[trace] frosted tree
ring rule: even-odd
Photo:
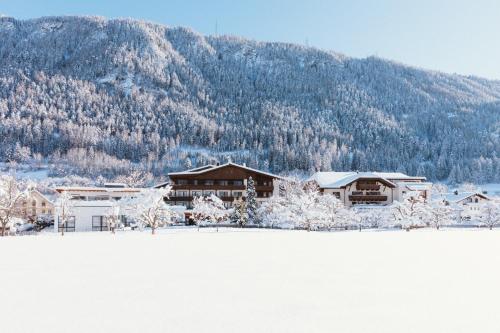
[[[222,200],[213,194],[209,197],[196,197],[193,201],[193,216],[195,221],[198,226],[198,231],[200,226],[210,224],[215,224],[218,233],[218,229],[219,223],[223,222],[225,217],[229,214],[223,204]]]
[[[436,195],[437,196],[442,196],[448,193],[448,188],[445,184],[439,183],[435,183],[437,184],[433,184],[432,189],[432,193]]]
[[[19,207],[20,203],[28,197],[28,192],[20,190],[20,186],[14,177],[6,175],[2,175],[0,178],[0,220],[1,236],[4,236],[7,228],[11,226],[13,217],[19,212]]]
[[[330,231],[332,228],[345,227],[349,224],[346,220],[347,209],[341,201],[332,194],[325,193],[318,198],[319,203],[323,212],[323,218],[325,226]]]
[[[316,189],[306,189],[305,191],[294,194],[290,196],[291,202],[291,210],[293,213],[296,227],[309,231],[321,228],[323,226],[324,216],[324,211],[325,207],[321,205],[319,200],[321,196]]]
[[[480,206],[480,213],[479,222],[483,225],[487,227],[491,230],[496,226],[500,224],[500,201],[496,200],[492,200],[482,203]]]
[[[192,168],[192,163],[190,158],[189,157],[185,157],[187,158],[184,161],[184,169],[186,169],[187,170]]]
[[[389,216],[390,209],[387,207],[382,207],[377,209],[373,209],[357,210],[357,213],[361,221],[360,222],[364,227],[373,228],[387,227],[390,224],[388,220]]]
[[[151,228],[151,233],[154,235],[157,229],[173,223],[172,219],[178,215],[165,202],[165,198],[168,198],[171,191],[171,186],[166,186],[165,188],[155,189],[143,189],[136,198],[124,199],[123,205],[127,207],[125,211],[127,215],[132,217],[141,224],[142,227],[147,227]]]
[[[256,193],[254,181],[250,176],[247,182],[246,199],[246,207],[247,211],[248,221],[251,225],[257,223],[256,217],[257,213],[257,208]]]
[[[140,170],[134,170],[128,174],[124,175],[121,175],[116,178],[115,177],[115,181],[119,183],[123,183],[131,187],[137,187],[144,186],[152,182],[153,178],[152,174],[151,173]]]
[[[246,202],[240,199],[234,203],[234,204],[232,212],[230,216],[230,219],[231,223],[234,223],[243,228],[246,224],[248,219],[247,218]]]
[[[439,230],[441,226],[451,225],[455,222],[454,218],[454,213],[451,207],[442,200],[436,200],[428,205],[429,209],[429,221],[432,226]]]
[[[399,202],[398,201],[394,202],[390,209],[396,224],[407,231],[410,231],[412,228],[426,226],[426,223],[429,217],[429,208],[424,199],[419,192],[415,191],[416,192],[408,192],[404,197],[403,201]]]
[[[116,228],[119,227],[120,223],[121,223],[122,207],[121,203],[116,201],[111,201],[111,206],[107,209],[105,217],[106,224],[108,225],[108,229],[112,232],[111,233],[115,234]]]
[[[291,201],[281,196],[274,196],[262,203],[262,205],[258,208],[257,213],[258,218],[264,226],[272,228],[277,227],[281,228],[286,227],[290,228],[294,226],[294,222],[293,215],[291,207]]]
[[[74,218],[74,212],[75,202],[72,195],[68,191],[64,191],[59,194],[55,203],[56,209],[58,212],[55,223],[61,231],[61,235],[64,236],[64,231],[68,222],[69,222],[71,218]]]

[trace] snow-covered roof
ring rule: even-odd
[[[432,183],[427,182],[417,183],[412,183],[398,182],[398,185],[402,184],[412,191],[419,191],[430,189],[428,188],[432,186]]]
[[[388,185],[392,187],[396,187],[396,184],[391,181],[390,178],[384,177],[385,176],[392,175],[392,173],[364,172],[316,172],[307,180],[317,182],[320,188],[340,188],[348,185],[358,180],[363,179],[379,179],[384,182]],[[396,173],[398,180],[401,175],[405,176],[406,175]],[[410,178],[409,175],[405,177]]]
[[[212,165],[208,165],[201,167],[180,172],[174,172],[167,174],[170,176],[194,175],[197,175],[212,171],[229,166],[238,167],[250,171],[269,176],[269,177],[283,179],[283,177],[273,174],[259,170],[255,169],[242,165],[237,164],[232,162],[228,162],[228,163],[216,166]]]
[[[102,187],[94,187],[74,186],[76,187],[68,186],[64,186],[62,187],[58,187],[54,189],[58,192],[65,192],[63,191],[72,192],[99,192],[110,193],[117,192],[115,193],[126,192],[139,192],[143,190],[142,188],[128,188],[130,187],[124,188]]]
[[[475,195],[477,195],[487,200],[490,200],[487,196],[481,193],[475,192],[461,192],[457,193],[453,192],[454,193],[447,193],[443,195],[442,196],[445,201],[452,203],[458,203],[466,199]]]

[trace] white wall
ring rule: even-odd
[[[77,206],[73,207],[73,216],[75,216],[75,231],[81,231],[83,232],[88,231],[92,231],[92,216],[105,216],[108,212],[111,206],[109,203],[103,202],[95,202],[95,204],[92,202],[83,202],[86,204],[79,206],[77,203]],[[59,207],[56,207],[55,210],[54,227],[54,231],[58,233],[58,225]]]

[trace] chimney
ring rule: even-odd
[[[246,163],[241,164],[244,166],[242,167],[246,167]]]
[[[220,166],[220,163],[218,162],[217,161],[216,166]]]
[[[458,190],[455,190],[454,193],[456,195],[460,194],[459,193]]]

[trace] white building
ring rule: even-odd
[[[481,193],[475,192],[462,192],[454,191],[456,192],[448,193],[442,195],[442,199],[446,204],[451,206],[461,220],[472,220],[477,219],[481,217],[481,205],[486,202],[491,200],[489,197]]]
[[[122,184],[109,183],[102,187],[60,187],[56,188],[57,193],[67,192],[72,195],[74,202],[72,206],[72,215],[69,220],[64,224],[64,232],[81,231],[104,231],[108,230],[106,219],[106,215],[110,214],[113,203],[124,198],[130,198],[138,195],[142,189],[138,188],[130,188]],[[56,203],[54,209],[54,231],[59,232],[61,227],[60,222],[60,208]],[[124,224],[127,224],[127,219],[123,215],[122,220]]]
[[[307,180],[318,185],[321,192],[333,194],[343,202],[346,207],[350,207],[354,205],[387,205],[391,204],[395,201],[401,201],[406,193],[413,192],[418,192],[422,197],[426,199],[430,198],[432,183],[426,182],[426,177],[414,177],[399,173],[375,172],[316,172]]]

